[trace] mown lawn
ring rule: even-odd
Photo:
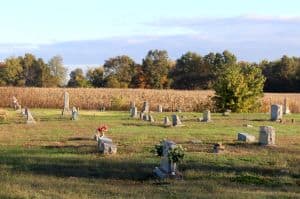
[[[202,123],[196,122],[201,113],[179,113],[183,118],[184,127],[176,128],[166,128],[161,125],[163,116],[173,113],[152,113],[158,122],[154,124],[130,118],[128,112],[112,112],[80,111],[79,121],[71,121],[68,117],[60,118],[60,110],[48,109],[34,109],[30,111],[39,122],[34,125],[26,125],[23,118],[16,111],[8,110],[9,116],[6,121],[0,121],[0,198],[129,198],[300,198],[300,114],[287,116],[282,124],[268,121],[270,114],[232,114],[228,117],[224,117],[219,114],[212,114],[213,123]],[[152,174],[154,167],[159,165],[159,158],[150,153],[153,146],[165,137],[187,148],[185,161],[178,166],[183,175],[183,180],[169,180],[159,181]],[[262,147],[256,144],[244,144],[236,142],[237,132],[245,132],[253,134],[258,138],[258,128],[262,125],[273,125],[276,129],[276,147]],[[101,124],[107,124],[110,129],[106,135],[112,138],[118,147],[118,154],[113,156],[102,156],[96,152],[96,143],[92,138],[96,128]],[[225,144],[226,150],[224,154],[212,154],[213,144],[220,141]],[[244,127],[243,124],[252,124],[253,128]],[[297,122],[291,123],[292,117]]]

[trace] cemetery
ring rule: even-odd
[[[18,101],[17,97],[12,97],[12,104],[10,108],[2,108],[0,112],[0,186],[7,193],[0,193],[0,198],[13,196],[41,198],[46,195],[53,198],[121,198],[125,197],[134,198],[198,198],[230,198],[238,194],[240,198],[264,198],[268,197],[289,198],[296,198],[300,196],[300,114],[291,113],[285,103],[270,105],[270,113],[234,113],[227,109],[224,113],[215,113],[207,109],[200,112],[186,112],[182,110],[174,112],[167,112],[162,105],[152,106],[147,100],[141,103],[129,102],[127,111],[119,111],[105,110],[104,106],[97,110],[79,110],[78,106],[72,102],[72,97],[66,91],[61,97],[61,106],[54,109],[30,108]]]

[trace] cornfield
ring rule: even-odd
[[[140,109],[145,101],[149,102],[151,110],[156,110],[158,105],[162,105],[165,111],[174,111],[178,109],[185,111],[201,111],[208,108],[214,111],[214,106],[211,98],[215,92],[208,90],[209,91],[167,90],[127,89],[91,88],[31,88],[9,87],[0,87],[0,107],[12,107],[12,97],[15,96],[23,107],[38,108],[62,108],[64,100],[63,99],[64,92],[67,91],[70,95],[70,106],[78,107],[81,109],[93,109],[95,110],[104,107],[108,110],[128,110],[131,102],[135,102],[136,106]],[[300,111],[300,94],[282,94],[266,93],[262,101],[263,106],[260,111],[265,112],[269,111],[270,104],[276,103],[283,104],[284,99],[287,98],[290,110],[295,113]]]

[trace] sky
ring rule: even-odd
[[[47,60],[56,55],[62,55],[65,65],[72,66],[91,66],[102,65],[107,58],[125,54],[140,62],[150,49],[168,50],[170,58],[176,59],[189,50],[204,55],[210,52],[220,52],[228,50],[236,54],[239,60],[254,61],[279,59],[283,55],[300,56],[300,0],[294,0],[183,0],[147,0],[65,0],[2,0],[0,16],[0,61],[10,56],[18,56],[28,52]]]

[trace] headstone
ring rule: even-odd
[[[18,101],[16,97],[14,95],[13,98],[13,108],[16,110],[20,110],[21,108],[21,106]]]
[[[203,113],[203,120],[201,121],[206,122],[210,122],[211,120],[211,114],[210,110],[205,110]]]
[[[65,112],[69,112],[70,111],[69,104],[69,93],[68,92],[64,92],[64,106],[62,111],[62,115],[64,115]]]
[[[225,150],[225,146],[220,142],[216,144],[214,144],[213,148],[213,152],[216,153],[224,152]]]
[[[282,105],[274,104],[272,105],[271,106],[271,121],[275,121],[282,120],[283,116],[283,110]]]
[[[155,121],[153,116],[151,115],[149,115],[149,122],[154,123]]]
[[[142,108],[142,112],[147,113],[149,113],[149,103],[146,101],[145,101]]]
[[[238,139],[237,137],[238,141],[248,142],[251,143],[251,142],[255,142],[255,136],[245,133],[238,133]]]
[[[283,114],[290,114],[291,113],[288,106],[287,98],[285,98],[284,101],[283,110]]]
[[[70,119],[75,120],[79,119],[78,118],[78,111],[75,106],[74,108],[73,106],[72,111],[72,118]]]
[[[116,145],[113,144],[112,140],[104,136],[102,136],[97,138],[98,146],[98,151],[103,154],[115,154],[117,152],[117,148]]]
[[[130,103],[130,109],[136,107],[135,104],[134,100],[133,102],[132,100]]]
[[[163,153],[159,167],[155,167],[154,173],[159,177],[161,178],[165,178],[173,176],[177,175],[176,174],[177,169],[176,167],[177,165],[170,160],[169,159],[168,157],[169,151],[176,147],[176,144],[172,141],[165,141],[167,140],[163,141]]]
[[[28,108],[25,108],[26,122],[28,124],[35,124],[36,122],[33,117],[31,113]]]
[[[138,117],[137,108],[138,107],[132,107],[131,110],[131,117],[134,118]]]
[[[145,121],[149,121],[149,115],[148,114],[144,114],[143,117],[144,122]]]
[[[179,126],[183,126],[179,117],[177,116],[179,115],[172,115],[172,125],[175,127]]]
[[[162,113],[163,112],[163,108],[162,105],[158,105],[157,110],[157,112]]]
[[[166,116],[165,118],[164,116],[164,126],[171,126],[172,125],[169,119],[170,118]]]
[[[275,145],[275,129],[271,126],[262,126],[260,127],[259,136],[259,143],[262,145]]]
[[[143,120],[144,119],[144,115],[146,115],[142,112],[140,112],[140,120]]]

